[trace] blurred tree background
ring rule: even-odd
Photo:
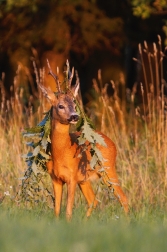
[[[5,72],[5,88],[8,96],[10,96],[10,87],[13,83],[13,79],[16,73],[18,63],[26,67],[33,72],[32,63],[32,56],[36,58],[39,67],[46,66],[46,58],[48,58],[54,71],[58,65],[63,72],[63,66],[67,58],[70,60],[71,65],[77,69],[79,73],[81,84],[81,89],[84,94],[91,87],[93,78],[97,77],[97,73],[98,69],[102,69],[102,76],[105,83],[113,79],[121,82],[128,87],[131,88],[137,77],[136,63],[133,62],[132,58],[137,57],[138,43],[142,43],[145,39],[148,43],[157,42],[158,33],[162,38],[164,48],[167,43],[167,0],[119,0],[115,1],[107,0],[48,0],[0,0],[0,75]],[[29,90],[33,93],[33,87],[29,84]],[[48,81],[46,77],[46,86]],[[50,83],[52,78],[49,78]]]

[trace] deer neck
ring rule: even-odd
[[[54,149],[58,149],[58,150],[62,149],[64,152],[64,148],[68,146],[71,142],[69,133],[69,129],[70,125],[61,124],[60,122],[56,120],[52,120],[51,125],[51,138],[52,146]]]

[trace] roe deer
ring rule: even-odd
[[[76,111],[74,100],[78,91],[79,84],[72,88],[70,86],[67,92],[62,92],[58,84],[58,91],[57,95],[49,89],[40,84],[39,86],[43,93],[50,101],[52,106],[51,111],[51,132],[50,136],[51,140],[51,160],[46,164],[49,173],[53,182],[53,186],[55,198],[55,215],[59,217],[61,204],[63,184],[67,183],[67,200],[66,215],[67,219],[71,219],[75,192],[77,183],[85,197],[88,204],[87,216],[90,216],[92,209],[96,207],[97,201],[90,182],[92,180],[99,179],[102,175],[104,183],[112,189],[113,188],[115,196],[116,196],[123,207],[125,212],[128,213],[128,204],[127,199],[119,184],[119,183],[115,168],[116,150],[115,144],[106,136],[104,134],[100,133],[106,143],[107,147],[102,146],[98,144],[97,145],[103,156],[105,161],[104,160],[103,166],[107,167],[107,176],[103,176],[98,170],[100,168],[94,169],[96,170],[91,169],[89,162],[91,158],[91,154],[88,150],[83,154],[79,155],[79,150],[77,142],[78,133],[74,133],[70,134],[69,131],[70,124],[74,124],[78,121],[79,117]],[[56,76],[53,73],[52,75],[56,80]],[[111,183],[107,183],[109,179]]]

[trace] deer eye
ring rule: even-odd
[[[63,105],[59,105],[58,108],[60,109],[64,109],[65,107]]]

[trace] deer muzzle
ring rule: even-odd
[[[77,114],[72,114],[69,119],[68,118],[69,123],[73,123],[73,124],[77,123],[77,122],[79,119],[79,115]]]

